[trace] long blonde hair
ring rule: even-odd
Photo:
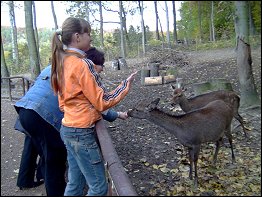
[[[91,27],[89,23],[85,20],[80,18],[69,17],[63,22],[61,31],[56,31],[53,36],[52,39],[52,59],[51,64],[52,62],[51,77],[51,85],[55,94],[57,94],[61,93],[61,88],[64,82],[63,71],[63,60],[66,55],[71,55],[71,53],[64,50],[64,45],[67,46],[72,42],[72,35],[75,33],[83,34],[84,33],[91,33]]]

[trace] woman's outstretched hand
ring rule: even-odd
[[[132,83],[133,82],[138,71],[136,71],[132,73],[127,79],[127,81],[130,81]]]

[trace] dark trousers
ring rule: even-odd
[[[26,135],[25,134],[24,146],[21,159],[19,171],[17,181],[17,186],[20,187],[29,187],[27,188],[33,187],[34,183],[34,178],[36,175],[37,182],[45,177],[43,177],[44,173],[44,161],[42,158],[41,152],[39,152],[38,146],[34,144],[32,138]],[[37,163],[37,159],[38,155],[40,156],[39,160]]]
[[[44,174],[44,179],[46,190],[47,196],[63,196],[66,184],[65,180],[66,162],[67,152],[66,154],[66,149],[60,137],[60,133],[51,125],[47,122],[33,110],[21,108],[19,112],[19,116],[21,124],[24,128],[31,136],[33,143],[38,145],[42,153],[42,157],[44,161],[45,165]]]

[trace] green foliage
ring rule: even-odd
[[[261,1],[250,1],[252,10],[252,15],[256,29],[260,32],[261,32]]]
[[[224,47],[235,47],[235,38],[234,17],[235,7],[233,2],[229,1],[213,1],[214,5],[214,12],[215,42],[210,42],[211,6],[211,1],[197,2],[199,1],[182,1],[180,11],[181,20],[177,22],[177,30],[178,40],[187,40],[188,44],[174,46],[185,49],[192,50],[202,50]],[[12,44],[11,31],[10,27],[1,27],[1,31],[5,57],[7,65],[10,70],[10,74],[30,73],[29,53],[26,39],[25,28],[18,28],[17,30],[19,54],[20,61],[19,68],[15,68],[15,65],[12,59]],[[106,56],[106,60],[110,61],[114,58],[120,56],[120,31],[117,27],[113,32],[104,32],[104,51]],[[42,66],[43,68],[50,63],[51,53],[51,41],[54,30],[46,28],[38,29],[40,48],[40,55]],[[133,58],[142,55],[142,35],[140,26],[135,27],[131,25],[128,29],[128,37],[130,41],[127,45],[127,58]],[[70,16],[82,17],[86,18],[86,11],[89,11],[90,16],[98,12],[98,6],[97,2],[88,1],[88,10],[84,1],[77,2],[73,1],[69,1],[64,3],[69,5],[67,11]],[[256,32],[255,36],[251,37],[250,42],[251,46],[256,46],[261,45],[261,37],[259,36],[261,32],[261,1],[250,1],[252,16]],[[161,36],[161,40],[156,40],[154,36],[155,32],[150,30],[148,26],[145,26],[146,34],[146,50],[148,51],[154,47],[167,47],[166,40],[166,33],[165,31],[163,41]],[[101,49],[100,29],[94,27],[91,20],[92,32],[91,31],[92,40],[92,45]],[[136,13],[137,5],[130,2],[124,2],[126,14],[132,14]],[[111,2],[102,2],[103,8],[109,10],[112,6]],[[200,42],[199,7],[200,4],[201,16],[201,33],[202,31],[201,44]],[[173,33],[171,30],[170,37],[172,43],[173,37]],[[193,45],[191,41],[195,43]]]
[[[148,44],[152,47],[160,46],[162,42],[160,40],[152,39],[150,40],[149,40]]]

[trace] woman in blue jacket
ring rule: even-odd
[[[57,95],[55,96],[51,87],[50,77],[51,73],[51,64],[43,70],[37,78],[34,84],[28,91],[25,96],[15,103],[15,107],[19,115],[20,122],[18,120],[14,128],[27,134],[25,138],[24,147],[21,159],[19,172],[17,182],[17,186],[21,189],[35,187],[43,183],[39,180],[43,178],[45,183],[47,195],[63,195],[66,184],[64,179],[66,168],[66,149],[60,137],[59,131],[61,126],[61,122],[63,115],[59,108]],[[103,70],[104,58],[104,54],[94,48],[88,53],[87,51],[87,57],[93,61],[97,66],[97,72],[101,72]],[[112,122],[118,118],[123,119],[129,118],[128,117],[126,112],[117,112],[111,109],[103,113],[103,119]],[[36,153],[38,153],[40,157],[40,162],[42,164],[37,166],[42,170],[37,170],[37,182],[34,182],[35,167],[37,155]],[[40,175],[42,171],[43,177]]]
[[[50,84],[51,67],[50,65],[44,69],[37,78],[34,84],[22,98],[15,103],[15,109],[17,110],[21,124],[24,129],[30,136],[35,147],[42,160],[44,168],[43,173],[43,177],[45,184],[47,196],[58,195],[63,195],[66,184],[65,180],[66,162],[66,156],[67,156],[65,147],[60,137],[59,131],[63,115],[58,106],[58,99],[54,94]],[[23,156],[21,159],[21,165],[23,162]]]

